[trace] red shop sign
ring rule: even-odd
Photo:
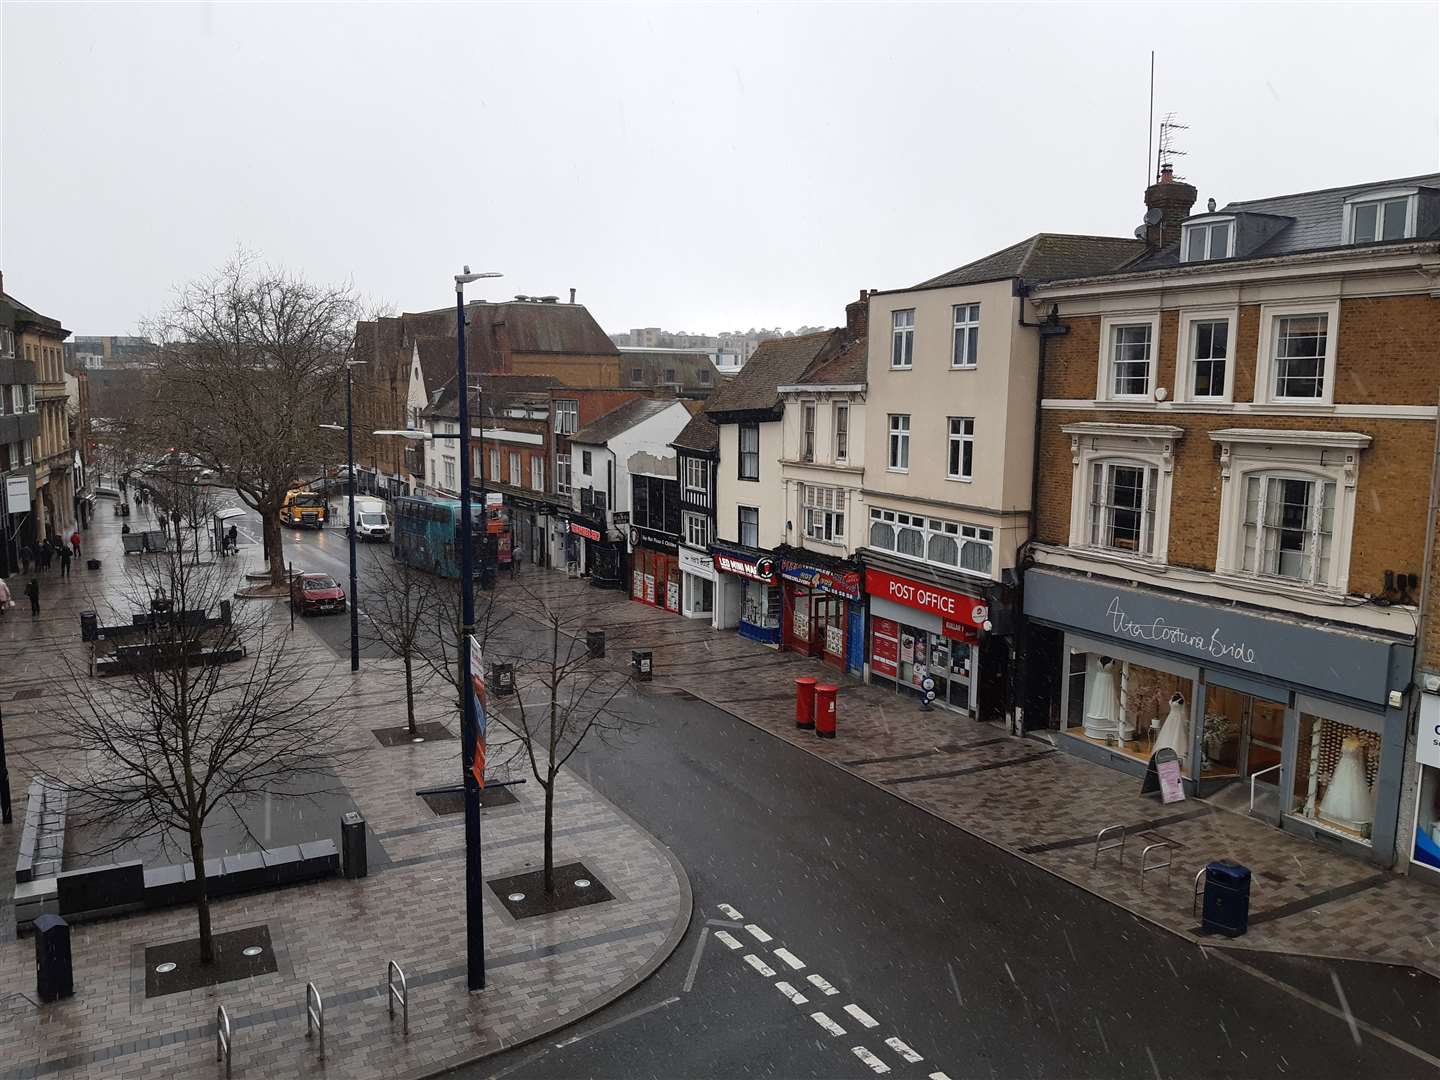
[[[872,567],[866,569],[866,588],[868,593],[911,608],[929,612],[951,622],[981,628],[988,617],[988,610],[984,603],[972,597],[933,585],[911,580]]]
[[[584,526],[572,521],[570,524],[570,531],[575,534],[597,542],[601,540],[601,535],[598,531]]]

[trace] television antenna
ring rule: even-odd
[[[1158,149],[1156,155],[1156,170],[1155,179],[1157,183],[1166,165],[1173,169],[1175,158],[1186,155],[1186,151],[1176,149],[1175,132],[1189,130],[1189,125],[1178,122],[1177,113],[1169,112],[1160,123]],[[1184,178],[1175,175],[1174,179],[1179,180]]]

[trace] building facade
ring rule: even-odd
[[[678,559],[681,582],[681,612],[685,617],[713,622],[715,606],[715,569],[709,546],[715,536],[715,481],[719,455],[719,430],[704,412],[695,415],[671,444],[676,452],[676,469],[679,480],[680,528]]]
[[[35,466],[34,462],[35,444],[40,428],[36,392],[36,365],[20,348],[16,330],[16,309],[0,288],[0,578],[20,572],[19,549],[34,541]]]
[[[13,311],[17,354],[34,366],[35,378],[33,389],[38,426],[33,445],[34,497],[32,508],[34,537],[38,539],[68,535],[77,525],[74,479],[75,455],[68,410],[68,398],[65,380],[63,343],[69,332],[55,319],[42,315],[11,297],[6,296]]]
[[[1052,728],[1062,749],[1138,774],[1159,747],[1175,751],[1189,790],[1226,801],[1284,828],[1382,863],[1440,860],[1434,837],[1436,782],[1410,737],[1420,584],[1426,563],[1440,378],[1432,349],[1440,324],[1435,265],[1440,249],[1440,175],[1238,203],[1192,215],[1196,190],[1166,174],[1147,192],[1148,252],[1121,272],[1037,286],[1027,306],[1032,317],[1050,314],[1069,331],[1050,340],[1043,377],[1036,541],[1025,577],[1027,726]]]

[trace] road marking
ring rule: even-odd
[[[729,921],[717,919],[707,919],[705,925],[710,926],[728,928],[742,928],[742,924],[738,922]]]
[[[771,941],[772,937],[757,925],[752,923],[744,925],[745,930],[751,934],[758,941],[763,944]]]
[[[914,1063],[922,1061],[923,1057],[897,1037],[890,1037],[885,1040],[886,1044],[908,1063]]]
[[[775,975],[775,971],[753,954],[746,954],[743,958],[744,961],[761,975],[767,978],[771,978]]]
[[[704,929],[700,937],[688,971],[684,986],[684,992],[689,993],[693,987],[700,963],[703,951],[709,936],[709,929]]]
[[[734,907],[726,903],[721,903],[717,905],[718,910],[728,918],[737,921],[743,921],[743,915]]]
[[[852,1048],[852,1052],[876,1074],[883,1074],[890,1071],[889,1067],[872,1053],[865,1046],[857,1046]]]
[[[561,1041],[554,1044],[556,1049],[565,1047],[624,1023],[631,1021],[649,1013],[682,1000],[677,996],[673,996],[662,1001],[617,1018],[586,1032]]]
[[[843,1010],[867,1028],[873,1028],[878,1026],[878,1022],[870,1015],[857,1005],[852,1003],[845,1006]]]
[[[838,995],[839,991],[823,977],[817,974],[812,974],[807,976],[807,980],[818,989],[828,996]]]
[[[808,999],[802,994],[790,983],[784,981],[780,981],[774,984],[791,1002],[797,1005],[802,1005],[808,1003]]]
[[[742,943],[726,931],[722,930],[715,933],[715,937],[730,949],[735,950],[742,948]]]
[[[811,1018],[832,1036],[842,1036],[846,1033],[844,1029],[827,1016],[824,1012],[817,1012],[810,1014]]]
[[[937,1071],[928,1075],[928,1080],[951,1080],[945,1073]]]
[[[788,950],[782,947],[774,950],[774,954],[794,970],[799,971],[806,967],[805,963]]]

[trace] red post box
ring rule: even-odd
[[[818,737],[825,738],[836,738],[836,710],[838,686],[830,684],[819,684],[814,688],[815,698],[815,730]]]
[[[816,679],[812,677],[800,677],[795,680],[796,686],[796,726],[800,729],[810,730],[815,727],[814,715]]]

